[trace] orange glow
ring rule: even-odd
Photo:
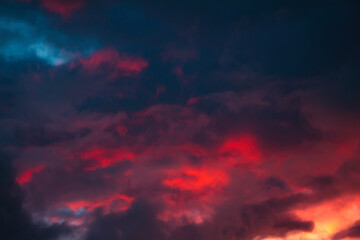
[[[17,183],[21,185],[22,185],[30,181],[33,175],[33,174],[41,172],[45,167],[45,166],[41,165],[43,166],[35,167],[37,168],[32,168],[27,171],[21,175],[16,178]]]
[[[121,149],[110,149],[95,147],[95,148],[85,152],[81,153],[81,158],[87,160],[96,160],[96,163],[91,166],[85,169],[88,171],[94,170],[97,168],[103,168],[114,165],[118,162],[120,162],[126,160],[133,160],[136,156],[131,152]]]
[[[315,227],[313,232],[309,233],[309,239],[320,239],[318,238],[330,239],[330,236],[341,230],[351,226],[358,219],[360,215],[360,196],[348,196],[321,204],[317,206],[311,207],[307,209],[295,211],[296,215],[303,219],[312,219],[315,223]]]
[[[225,141],[221,147],[219,152],[221,155],[223,159],[233,161],[235,157],[236,158],[242,157],[241,158],[243,159],[247,162],[257,161],[261,158],[261,153],[258,146],[257,141],[255,137],[251,135],[242,135],[244,136],[234,137],[236,138],[231,138]]]
[[[360,213],[360,196],[348,196],[342,198],[320,204],[316,206],[311,207],[304,209],[294,211],[293,213],[303,220],[314,220],[315,226],[313,232],[306,233],[302,232],[298,233],[290,233],[284,238],[255,238],[259,240],[327,240],[332,239],[332,236],[336,233],[351,226],[355,222],[359,219]]]

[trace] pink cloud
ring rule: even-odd
[[[91,166],[90,166],[85,170],[92,171],[90,170],[95,170],[97,168],[103,168],[114,165],[118,162],[126,160],[132,160],[136,157],[133,153],[123,149],[114,149],[106,148],[94,147],[90,149],[81,153],[81,155],[82,159],[87,160],[92,160],[96,162],[91,162]]]
[[[37,167],[29,169],[25,172],[17,177],[16,180],[18,183],[18,184],[22,185],[30,181],[34,173],[35,174],[40,172],[46,167],[44,166],[40,166],[38,167]]]
[[[92,210],[99,207],[105,207],[108,212],[110,209],[115,210],[119,210],[123,211],[126,210],[134,199],[135,198],[126,195],[120,194],[114,194],[114,195],[104,199],[100,199],[84,200],[74,201],[65,203],[65,206],[76,212],[82,208],[86,208],[90,210]],[[118,204],[113,204],[116,203]],[[116,209],[111,209],[114,208]]]
[[[104,49],[93,52],[90,56],[79,59],[79,63],[84,70],[91,72],[97,71],[109,73],[113,77],[127,76],[131,76],[140,72],[148,67],[148,62],[140,57],[136,57],[124,55],[120,55],[115,49],[109,48],[108,49]]]
[[[240,161],[251,162],[258,161],[261,157],[261,153],[258,145],[257,140],[254,135],[242,135],[227,139],[222,145],[219,152],[223,159],[232,163],[235,164]]]

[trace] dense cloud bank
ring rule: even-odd
[[[23,208],[23,198],[20,187],[15,183],[15,172],[11,164],[12,164],[10,155],[5,153],[1,153],[0,156],[1,159],[0,164],[0,212],[1,212],[0,219],[0,231],[2,239],[10,239],[14,240],[21,239],[35,239],[44,240],[57,239],[60,235],[69,234],[71,230],[69,227],[64,224],[55,224],[51,225],[39,222],[37,223],[32,222],[31,218],[27,212]]]
[[[360,201],[360,147],[359,46],[360,4],[356,1],[223,1],[155,1],[31,0],[5,0],[0,3],[0,148],[1,153],[0,172],[0,237],[9,240],[25,239],[40,240],[150,239],[165,240],[250,240],[346,239],[359,237]]]

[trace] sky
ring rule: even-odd
[[[0,239],[9,240],[315,240],[343,240],[360,239],[360,30],[360,2],[353,0],[286,1],[276,0],[203,1],[83,0],[1,0],[0,8]]]

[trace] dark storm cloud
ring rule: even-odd
[[[191,223],[178,227],[174,227],[163,221],[157,219],[158,207],[143,200],[136,201],[125,213],[116,213],[105,215],[98,215],[91,226],[86,238],[88,240],[104,238],[109,239],[142,239],[147,237],[151,239],[165,239],[174,240],[197,239],[231,239],[235,237],[237,239],[247,239],[258,236],[283,236],[287,233],[293,231],[300,231],[311,232],[314,226],[312,221],[300,221],[286,212],[296,204],[301,204],[301,201],[307,196],[294,195],[289,197],[274,199],[255,205],[241,206],[233,205],[234,209],[241,209],[229,215],[229,212],[219,212],[211,222],[207,222],[199,225]],[[224,206],[225,208],[230,206]]]
[[[334,240],[338,240],[346,238],[356,238],[360,237],[360,222],[355,222],[354,225],[347,229],[341,231],[335,234],[332,239]]]
[[[314,227],[314,223],[311,221],[287,220],[289,221],[283,220],[285,221],[281,221],[275,224],[274,227],[276,229],[282,229],[286,231],[292,231],[296,230],[301,231],[310,232],[312,231]]]
[[[124,174],[132,165],[128,162],[123,162],[109,168],[96,170],[92,173],[86,172],[82,170],[81,161],[79,161],[80,166],[71,166],[75,168],[70,170],[60,169],[51,169],[51,167],[36,175],[28,185],[25,191],[29,199],[28,202],[32,209],[40,210],[66,208],[68,203],[85,201],[91,203],[89,206],[85,205],[84,208],[92,209],[93,205],[100,201],[110,198],[119,193],[128,191],[130,196],[133,194],[128,188],[129,182]],[[55,185],[58,188],[56,192],[52,192]],[[46,182],[42,181],[47,178]],[[62,179],[60,184],[59,179]]]
[[[275,177],[271,177],[266,180],[266,184],[270,186],[271,187],[277,187],[281,189],[286,189],[287,187],[286,183],[280,179],[274,178]]]
[[[141,82],[124,84],[119,82],[111,84],[115,87],[123,87],[125,95],[131,93],[130,98],[119,99],[115,96],[109,96],[103,92],[89,97],[80,108],[81,110],[114,111],[121,109],[140,109],[157,102],[178,103],[185,103],[190,96],[215,92],[236,88],[241,89],[259,80],[247,78],[244,84],[235,83],[226,75],[239,69],[249,69],[261,78],[267,75],[282,79],[290,70],[292,78],[300,78],[298,72],[305,73],[309,68],[309,76],[323,75],[327,80],[328,76],[326,71],[314,72],[310,69],[331,68],[334,64],[332,58],[346,62],[345,57],[338,57],[333,53],[330,58],[323,53],[336,51],[340,54],[350,54],[359,47],[354,43],[358,32],[354,32],[349,23],[356,21],[356,16],[353,12],[356,7],[352,8],[354,2],[325,4],[315,3],[306,3],[302,7],[282,1],[270,4],[261,1],[257,3],[227,3],[218,9],[212,2],[206,5],[183,3],[168,4],[160,1],[151,6],[140,1],[129,3],[116,3],[109,1],[102,4],[90,2],[78,13],[74,15],[70,21],[60,21],[48,25],[59,27],[68,36],[79,36],[66,41],[64,45],[73,47],[83,41],[75,40],[91,34],[101,42],[106,38],[107,43],[103,43],[104,47],[113,46],[121,52],[129,52],[142,53],[151,62],[151,66]],[[185,65],[183,69],[185,75],[193,79],[188,86],[183,86],[172,72],[176,66],[164,64],[158,53],[170,52],[168,46],[162,42],[174,42],[180,52],[186,52],[189,45],[198,51],[198,59],[190,65]],[[196,25],[194,34],[195,40],[188,40],[186,35],[165,33],[179,29],[190,29],[192,25]],[[158,86],[164,86],[165,90],[158,99],[154,98]],[[226,51],[230,52],[229,60],[222,64],[220,60]],[[335,37],[339,29],[344,31],[343,38]],[[319,59],[311,57],[313,52],[318,52]],[[144,38],[144,34],[157,38],[149,40]],[[186,18],[181,14],[184,10],[191,18]],[[274,73],[268,71],[277,69],[274,65],[282,66]],[[136,50],[126,46],[130,44],[135,44]],[[240,58],[248,62],[239,62]],[[335,27],[330,30],[327,25]],[[279,54],[289,54],[284,57]],[[304,64],[312,65],[307,68]],[[330,87],[335,83],[329,82]],[[212,31],[205,31],[211,27]],[[135,34],[142,34],[141,38]],[[212,51],[220,47],[217,52]],[[86,77],[80,75],[75,78]],[[136,87],[136,94],[132,92]],[[317,15],[320,10],[323,14]],[[245,74],[240,71],[238,75]]]
[[[330,3],[322,1],[315,3],[307,0],[301,4],[283,1],[277,1],[269,3],[265,1],[246,2],[236,2],[226,1],[221,6],[210,1],[205,4],[185,2],[168,3],[160,1],[150,5],[138,0],[134,5],[139,7],[154,18],[166,21],[167,25],[186,36],[187,31],[189,40],[185,36],[183,41],[188,41],[200,49],[200,57],[203,52],[207,57],[215,58],[205,63],[212,63],[219,70],[219,55],[223,55],[223,68],[236,69],[244,65],[257,72],[295,77],[321,74],[354,60],[359,49],[356,43],[359,38],[358,32],[352,27],[352,23],[359,20],[356,12],[359,6],[353,1],[343,2],[335,1]],[[200,75],[205,78],[209,75]]]
[[[153,239],[157,239],[161,240],[166,239],[164,235],[165,231],[163,223],[156,218],[156,207],[148,204],[148,203],[141,201],[136,201],[127,212],[118,214],[116,213],[103,216],[99,215],[92,225],[90,226],[90,230],[85,238],[87,240],[106,239],[111,240],[132,239],[130,240]]]
[[[258,8],[251,4],[245,4],[238,6],[229,5],[221,9],[224,13],[214,19],[221,19],[229,29],[223,34],[208,33],[202,28],[206,28],[204,21],[209,20],[214,10],[211,4],[203,9],[197,5],[175,4],[174,6],[158,3],[153,7],[145,8],[142,3],[135,4],[119,5],[119,8],[135,8],[143,18],[124,15],[131,19],[137,19],[141,24],[137,25],[130,21],[120,21],[127,23],[126,27],[112,26],[119,21],[112,21],[109,17],[113,14],[104,15],[108,10],[113,3],[107,2],[104,11],[96,11],[86,16],[103,15],[103,20],[93,24],[87,24],[88,30],[83,28],[84,24],[78,23],[76,18],[70,23],[65,23],[64,31],[72,28],[77,31],[87,31],[82,34],[92,33],[101,36],[107,36],[99,33],[108,28],[109,39],[110,43],[104,45],[115,45],[122,52],[131,51],[113,37],[119,36],[124,41],[134,44],[133,39],[128,40],[121,31],[132,32],[126,28],[139,27],[135,34],[144,33],[143,29],[148,28],[146,24],[152,24],[148,19],[160,18],[165,19],[171,23],[176,22],[175,26],[192,27],[185,20],[177,22],[175,17],[169,17],[166,13],[178,16],[187,6],[189,14],[200,21],[199,25],[196,30],[200,36],[193,43],[184,37],[185,45],[191,45],[199,51],[199,59],[189,66],[185,65],[183,69],[185,75],[193,79],[188,86],[183,86],[172,72],[175,66],[164,65],[155,52],[146,52],[150,50],[166,52],[168,48],[161,49],[163,45],[162,41],[179,41],[178,37],[168,36],[162,31],[152,31],[151,36],[159,39],[139,43],[135,42],[136,46],[146,47],[145,56],[150,60],[151,65],[141,83],[129,85],[124,89],[125,93],[133,95],[129,98],[120,99],[115,96],[96,95],[86,100],[80,110],[115,111],[119,109],[139,109],[157,102],[178,103],[185,103],[190,96],[233,89],[235,84],[237,89],[241,89],[259,80],[247,77],[246,82],[239,85],[223,72],[233,72],[232,68],[238,69],[245,68],[258,72],[256,78],[264,78],[264,75],[273,76],[272,81],[278,80],[283,81],[284,76],[297,79],[301,76],[297,72],[305,73],[309,69],[306,77],[320,75],[319,79],[324,79],[328,88],[337,89],[335,81],[327,81],[329,77],[327,69],[338,72],[343,73],[344,69],[334,69],[332,61],[340,58],[346,64],[345,57],[337,57],[333,60],[320,52],[332,52],[323,48],[328,47],[342,54],[347,51],[351,55],[352,51],[337,48],[352,46],[357,49],[352,40],[357,37],[348,23],[356,20],[352,10],[348,12],[353,3],[334,3],[327,5],[325,11],[320,4],[308,4],[298,9],[290,4],[284,6],[279,10],[277,5]],[[236,11],[230,8],[237,9],[247,17],[245,9],[251,9],[256,13],[242,32],[242,28],[238,29],[236,25],[239,21],[232,21]],[[234,66],[221,65],[218,60],[223,57],[223,48],[217,52],[210,52],[218,46],[225,48],[225,45],[231,52],[231,62]],[[337,28],[347,32],[342,39],[334,40],[333,34],[337,32]],[[285,91],[292,91],[299,88],[295,81],[295,84],[282,85]],[[165,90],[158,99],[154,98],[158,86],[164,86]],[[340,22],[334,24],[334,30],[323,26],[336,19]],[[256,63],[251,66],[248,55],[257,56]],[[311,56],[313,52],[317,52],[320,48],[319,59],[306,57]],[[275,70],[274,64],[281,66],[274,74],[265,69]],[[236,33],[244,38],[251,38],[241,41],[237,41]],[[169,8],[161,14],[155,15],[161,8]],[[125,89],[128,87],[137,89],[135,94]],[[242,48],[247,49],[244,55],[236,52]],[[290,51],[274,48],[274,46],[287,47]],[[240,57],[249,62],[236,63]],[[213,31],[221,31],[217,25],[213,25]],[[322,42],[328,43],[330,41],[336,41],[328,45],[320,46]],[[207,48],[203,39],[211,40]],[[125,84],[117,82],[112,85],[119,87]],[[350,89],[344,84],[344,95]],[[322,9],[323,15],[317,16],[318,9]],[[231,17],[224,17],[228,11],[232,13]],[[264,17],[257,19],[258,15],[265,12]],[[313,87],[305,82],[303,88]],[[89,11],[96,5],[88,4]],[[335,18],[336,10],[342,17]],[[149,42],[153,43],[151,48],[145,46]],[[283,7],[286,16],[280,15]],[[138,41],[144,40],[144,38],[133,37]],[[319,34],[320,29],[328,34]],[[289,54],[289,56],[277,56],[280,54]],[[309,42],[309,46],[301,44]],[[325,70],[319,71],[323,65]],[[237,44],[227,44],[233,41]],[[309,63],[309,68],[303,65]],[[353,72],[353,67],[347,71]],[[237,18],[242,19],[240,13]],[[314,37],[317,41],[310,41]],[[350,85],[355,82],[349,80]],[[236,75],[246,74],[240,72]],[[211,42],[217,40],[216,44]]]
[[[23,197],[19,186],[15,182],[15,174],[10,156],[4,153],[0,153],[0,210],[1,214],[0,221],[0,238],[5,239],[18,240],[22,239],[43,240],[58,239],[59,236],[70,233],[70,228],[63,224],[47,225],[44,223],[33,223],[30,216],[23,208]]]
[[[156,236],[160,239],[175,239],[179,240],[188,239],[249,239],[258,236],[267,237],[271,236],[278,237],[284,236],[290,232],[311,232],[314,228],[314,222],[311,220],[301,220],[290,213],[292,209],[296,209],[302,206],[310,206],[318,203],[326,199],[332,198],[332,196],[323,197],[323,188],[319,189],[317,184],[324,185],[329,185],[331,181],[329,177],[313,178],[313,186],[314,194],[291,194],[285,197],[281,197],[273,198],[257,204],[248,204],[242,205],[236,202],[232,203],[227,202],[222,206],[217,209],[217,212],[211,221],[200,224],[189,224],[175,228],[167,223],[159,220],[156,217],[158,210],[156,206],[143,201],[136,202],[124,213],[104,215],[98,215],[88,234],[87,239],[107,238],[112,239],[136,239],[143,237],[143,232],[139,232],[139,229],[143,229],[148,236]],[[350,228],[342,231],[334,235],[333,239],[341,239],[347,237],[358,237],[358,227],[356,223]],[[349,163],[340,167],[338,172],[342,172]],[[341,176],[343,181],[345,176]]]
[[[215,220],[214,226],[218,224],[224,226],[223,233],[227,236],[223,239],[234,237],[241,239],[250,239],[259,236],[283,236],[290,231],[312,231],[313,227],[312,221],[305,221],[297,219],[288,212],[297,205],[302,204],[308,200],[307,195],[298,194],[294,194],[289,196],[281,198],[274,198],[258,204],[239,206],[234,209],[241,209],[231,216],[229,212],[219,213],[224,218]]]
[[[311,187],[315,191],[316,191],[319,199],[328,199],[335,198],[342,195],[347,194],[358,193],[359,189],[356,187],[360,182],[360,178],[358,172],[360,169],[360,164],[358,159],[345,160],[342,165],[338,169],[334,175],[317,176],[312,178],[307,185]]]

